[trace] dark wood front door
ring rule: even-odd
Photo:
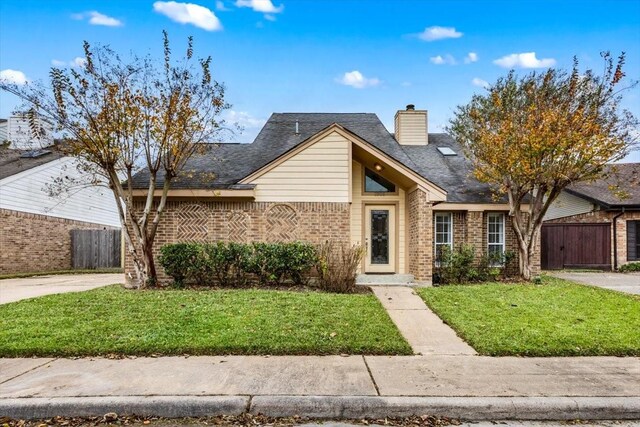
[[[609,223],[600,223],[596,224],[546,224],[542,226],[541,245],[541,260],[542,268],[551,270],[569,268],[582,268],[611,269],[611,227]]]

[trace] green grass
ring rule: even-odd
[[[555,278],[543,277],[543,285],[521,284],[490,284],[425,288],[418,291],[429,307],[481,354],[495,356],[521,355],[526,356],[585,356],[600,355],[623,356],[640,356],[640,297],[593,287],[581,285]]]
[[[123,273],[123,268],[105,268],[103,269],[73,270],[61,270],[42,272],[36,272],[16,273],[4,274],[0,275],[0,280],[5,279],[25,278],[39,276],[57,275],[78,274],[94,274],[117,273]]]
[[[371,294],[338,294],[265,290],[164,290],[128,291],[116,285],[89,291],[47,296],[0,306],[0,357],[57,356],[86,356],[112,354],[131,355],[215,355],[230,354],[289,355],[304,354],[411,354],[410,347],[398,331],[377,299]]]

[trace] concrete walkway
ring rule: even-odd
[[[13,279],[4,279],[0,280],[0,304],[2,304],[45,295],[62,293],[83,291],[117,283],[122,283],[124,279],[124,274],[72,274],[68,275],[55,275]]]
[[[495,358],[480,356],[435,356],[307,356],[262,357],[258,356],[133,358],[117,360],[105,359],[0,359],[0,415],[16,417],[46,417],[56,415],[101,415],[107,412],[149,414],[164,416],[194,416],[251,412],[274,416],[302,415],[312,417],[350,418],[431,414],[474,419],[640,419],[640,359],[609,357],[557,358]]]
[[[560,278],[599,287],[627,293],[640,295],[640,273],[627,273],[605,272],[549,272],[550,275]]]
[[[409,343],[416,354],[429,355],[472,355],[477,354],[474,349],[457,336],[455,332],[430,310],[412,288],[401,286],[372,286],[373,291],[389,314],[392,320]]]

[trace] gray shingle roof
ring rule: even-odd
[[[570,193],[585,198],[606,208],[619,208],[623,207],[632,208],[640,208],[640,163],[609,164],[605,171],[605,178],[597,180],[593,182],[584,182],[571,185],[565,190]]]
[[[449,202],[488,203],[494,202],[488,186],[480,183],[471,176],[469,163],[463,156],[460,148],[450,136],[438,133],[429,135],[429,144],[425,146],[401,146],[383,125],[376,114],[368,113],[273,113],[252,144],[205,144],[186,164],[183,173],[173,182],[173,188],[202,188],[206,189],[229,188],[247,176],[278,158],[335,122],[431,182],[447,191]],[[133,178],[135,188],[145,188],[148,184],[148,174],[141,172]],[[440,146],[448,146],[459,154],[454,157],[444,157],[436,148]],[[298,125],[298,134],[296,134],[296,121]],[[158,185],[162,185],[161,178]]]
[[[26,157],[20,157],[24,154],[32,150],[24,150],[12,149],[5,147],[0,148],[0,179],[3,179],[21,172],[41,165],[65,156],[56,144],[55,146],[45,147],[45,149],[49,152],[40,156],[32,158]]]

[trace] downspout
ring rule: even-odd
[[[613,228],[613,252],[614,260],[613,271],[617,271],[618,267],[617,252],[617,219],[625,213],[624,206],[621,211],[612,218]]]

